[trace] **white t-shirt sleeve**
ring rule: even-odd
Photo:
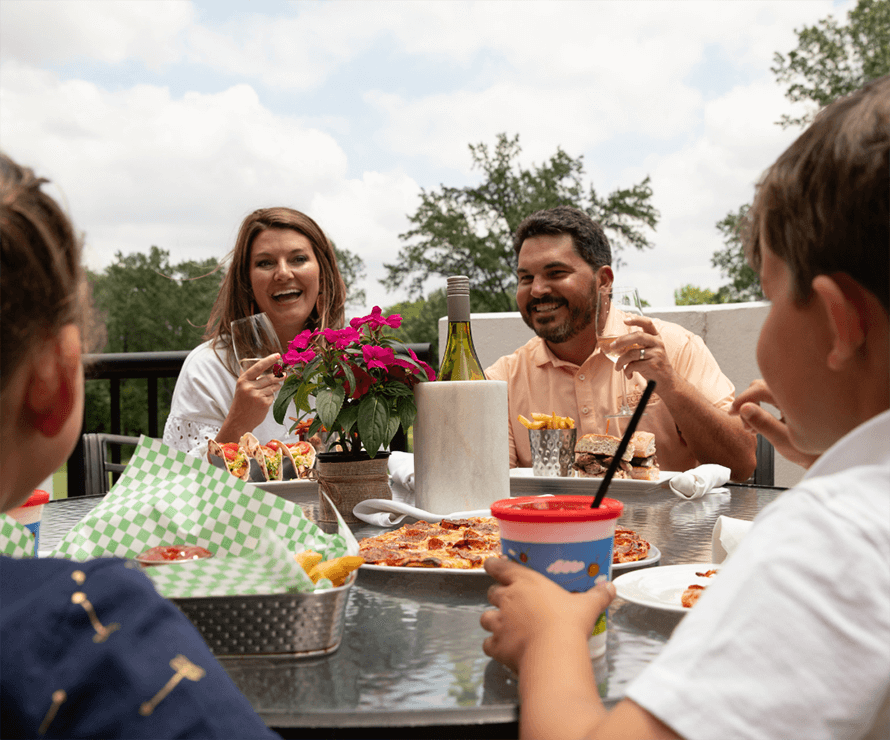
[[[677,629],[660,655],[629,688],[626,695],[686,738],[816,739],[888,737],[888,689],[890,681],[890,480],[866,467],[804,482],[802,487],[784,494],[758,517],[754,527]],[[857,489],[855,497],[835,495]]]
[[[223,364],[207,341],[190,353],[184,363],[176,384],[171,405],[171,410],[165,425],[163,441],[170,446],[202,458],[206,455],[208,440],[216,437],[227,415],[234,396],[236,378]]]

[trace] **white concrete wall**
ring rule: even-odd
[[[676,323],[701,336],[717,360],[722,370],[733,383],[737,392],[747,388],[751,381],[760,377],[756,359],[756,346],[761,326],[768,311],[768,303],[755,303],[697,306],[680,306],[646,309],[646,315]],[[503,355],[510,354],[534,336],[534,332],[526,326],[518,312],[510,313],[472,313],[472,328],[475,346],[483,367],[487,367]],[[775,479],[777,485],[792,486],[800,480],[804,470],[776,454]],[[447,330],[447,316],[439,319],[439,336],[440,358],[445,345]]]

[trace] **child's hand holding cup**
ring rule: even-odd
[[[590,508],[594,497],[565,495],[548,497],[517,497],[496,501],[491,507],[492,514],[500,524],[502,553],[507,557],[539,572],[571,592],[585,592],[604,580],[611,580],[612,563],[616,522],[623,509],[623,503],[605,497],[598,509]],[[599,618],[589,641],[592,658],[600,657],[606,650],[606,616],[604,612]]]

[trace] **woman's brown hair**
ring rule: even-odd
[[[42,191],[41,186],[50,181],[36,176],[31,169],[19,165],[5,154],[0,153],[0,287],[0,351],[0,390],[4,390],[11,378],[37,342],[57,332],[65,325],[75,323],[83,329],[88,305],[85,280],[81,265],[81,246],[70,220],[53,198]]]
[[[345,321],[345,306],[346,288],[338,268],[333,245],[315,221],[301,212],[285,207],[257,209],[242,222],[231,257],[231,264],[222,282],[219,293],[211,312],[204,339],[222,339],[225,344],[229,343],[231,322],[256,313],[256,307],[250,279],[251,246],[259,234],[269,229],[291,229],[305,236],[310,242],[319,265],[319,302],[308,318],[306,329],[341,328]]]

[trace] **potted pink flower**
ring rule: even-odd
[[[306,432],[308,438],[323,429],[328,431],[329,446],[338,445],[339,451],[319,453],[315,475],[327,498],[320,496],[319,524],[336,523],[336,516],[327,503],[329,498],[347,523],[360,522],[351,512],[356,503],[367,499],[392,498],[387,472],[389,452],[384,451],[400,427],[407,431],[417,417],[413,389],[417,383],[436,379],[433,370],[406,347],[407,355],[395,353],[401,344],[384,333],[386,328],[398,328],[402,321],[400,315],[382,316],[380,307],[374,307],[370,315],[352,320],[347,328],[305,331],[295,337],[282,357],[286,378],[275,401],[274,414],[276,421],[283,423],[290,401],[295,402],[299,420],[314,413],[314,419]]]
[[[349,327],[341,329],[306,330],[294,338],[281,360],[288,375],[273,406],[276,421],[283,423],[290,400],[294,401],[300,419],[308,415],[316,417],[306,433],[309,438],[323,427],[341,448],[337,455],[357,457],[362,451],[373,459],[390,443],[400,427],[406,431],[413,423],[417,412],[412,391],[416,383],[435,379],[435,372],[406,347],[407,354],[396,354],[404,346],[384,333],[387,328],[399,328],[402,317],[396,314],[384,317],[379,307],[374,307],[370,315],[352,319]]]

